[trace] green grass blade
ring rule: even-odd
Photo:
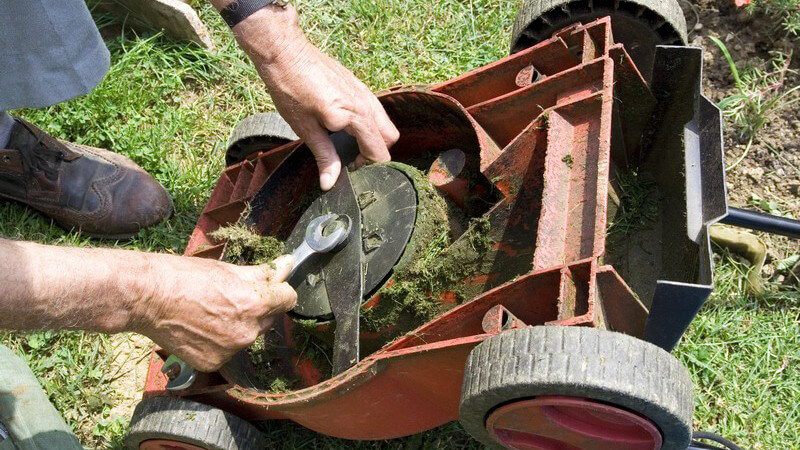
[[[739,72],[733,59],[729,51],[724,43],[719,39],[713,36],[708,36],[720,49],[728,63],[735,81],[736,86],[743,92],[744,84],[740,77]]]

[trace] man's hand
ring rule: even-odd
[[[0,285],[3,289],[0,299],[0,329],[25,330],[48,329],[77,329],[110,333],[132,331],[144,334],[194,367],[203,371],[215,370],[238,351],[250,345],[260,334],[269,329],[275,317],[295,306],[296,293],[284,280],[294,264],[290,256],[284,256],[269,264],[257,266],[237,266],[213,260],[119,250],[57,247],[0,239]]]
[[[287,255],[277,259],[273,263],[256,266],[237,266],[210,260],[184,259],[185,268],[172,268],[179,277],[172,283],[161,283],[154,291],[148,302],[142,302],[134,312],[136,331],[149,337],[159,345],[180,357],[194,368],[206,372],[215,371],[236,353],[252,344],[257,337],[270,329],[276,315],[284,313],[294,307],[297,293],[284,281],[292,268],[292,257]]]
[[[329,190],[337,179],[342,166],[328,133],[344,130],[357,139],[360,151],[356,164],[361,165],[370,162],[383,162],[391,160],[388,148],[398,140],[399,133],[388,117],[383,107],[369,89],[348,70],[310,44],[300,42],[296,50],[284,52],[273,64],[262,65],[260,72],[267,85],[278,110],[314,153],[320,173],[320,184],[323,190]]]
[[[292,8],[267,7],[252,15],[234,28],[237,39],[255,65],[266,85],[278,110],[297,134],[308,144],[316,159],[320,175],[320,184],[323,190],[331,189],[341,171],[341,164],[328,133],[344,130],[357,139],[361,150],[356,165],[390,160],[389,148],[399,139],[399,132],[390,120],[383,107],[370,90],[346,68],[317,49],[308,41],[298,26],[296,14]]]

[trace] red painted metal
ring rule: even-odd
[[[525,327],[527,325],[516,317],[502,305],[496,305],[487,311],[482,320],[482,328],[485,333],[492,334],[496,334],[506,330],[521,328]]]
[[[610,405],[580,398],[553,396],[543,396],[532,399],[517,401],[500,407],[491,413],[487,419],[486,426],[493,438],[508,448],[522,450],[659,450],[663,441],[657,426],[641,415]]]
[[[172,440],[158,439],[152,439],[142,442],[139,446],[139,450],[204,450],[204,447],[201,447],[190,444]]]
[[[648,312],[612,267],[604,264],[606,225],[609,213],[609,183],[612,172],[639,158],[639,138],[654,101],[651,92],[622,47],[613,43],[609,18],[572,26],[533,47],[446,82],[428,87],[406,87],[387,90],[378,96],[402,136],[392,150],[393,159],[402,162],[458,148],[484,181],[498,194],[484,215],[490,221],[494,250],[484,263],[485,271],[462,281],[471,299],[455,306],[455,292],[441,296],[452,307],[448,312],[385,345],[382,333],[362,334],[362,342],[382,347],[342,374],[322,381],[311,363],[295,356],[292,362],[306,387],[284,395],[250,390],[227,383],[216,373],[199,378],[193,387],[180,395],[225,409],[248,420],[289,419],[327,435],[352,439],[386,439],[417,433],[456,419],[464,366],[469,350],[485,339],[504,330],[502,315],[512,316],[511,327],[531,325],[577,325],[599,327],[641,336]],[[217,228],[238,219],[250,199],[289,153],[309,151],[298,142],[248,156],[246,161],[225,169],[190,239],[185,255],[220,259],[226,245],[208,235]],[[316,189],[315,165],[310,157],[295,178],[273,193],[286,205],[269,216],[271,230],[291,229],[303,193]],[[166,395],[161,356],[154,352],[144,395]],[[454,199],[465,198],[464,183],[451,184],[460,177],[448,172],[432,181]],[[377,296],[364,304],[369,308],[381,302]]]
[[[451,149],[440,154],[432,164],[428,173],[428,177],[432,185],[457,205],[462,208],[466,208],[467,199],[469,196],[469,180],[462,175],[466,162],[466,155],[459,149]]]

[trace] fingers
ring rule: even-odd
[[[400,134],[398,130],[390,119],[383,106],[375,95],[370,92],[373,116],[376,125],[387,147],[390,148],[399,140]]]
[[[389,118],[380,102],[362,83],[357,81],[359,85],[361,94],[356,101],[361,102],[363,106],[361,114],[356,116],[347,129],[359,142],[360,154],[356,161],[356,166],[359,167],[370,162],[383,162],[390,161],[391,157],[388,150],[399,138],[399,132]]]
[[[328,131],[320,126],[312,126],[307,132],[305,138],[306,143],[314,155],[319,171],[320,186],[323,191],[330,190],[333,186],[338,178],[341,170],[341,161],[329,136]]]
[[[386,113],[381,103],[375,96],[368,92],[371,100],[373,122],[379,133],[383,141],[384,145],[378,154],[368,153],[359,141],[361,152],[357,157],[354,166],[359,167],[374,162],[383,162],[391,160],[391,156],[388,150],[393,145],[399,140],[399,132]],[[385,152],[382,151],[385,147]]]
[[[191,367],[200,372],[209,373],[216,371],[222,366],[229,356],[225,354],[225,358],[218,357],[216,353],[212,354],[207,353],[203,354],[199,352],[194,351],[191,353],[184,353],[177,351],[171,351],[171,349],[164,347],[172,354],[176,355]]]
[[[289,284],[285,282],[293,266],[294,261],[292,255],[284,255],[269,263],[259,267],[266,268],[267,282],[259,292],[262,302],[263,308],[260,312],[260,316],[270,316],[286,312],[294,308],[297,298],[296,292]]]
[[[295,307],[297,296],[295,290],[285,281],[288,277],[293,267],[294,261],[292,255],[283,255],[270,263],[258,266],[261,270],[266,269],[266,282],[259,290],[262,308],[259,312],[259,316],[270,316],[283,313],[288,311]]]
[[[261,290],[260,295],[263,301],[262,303],[263,307],[260,316],[262,321],[268,317],[270,317],[287,312],[296,306],[297,295],[294,289],[287,283],[279,283],[277,284],[270,284]]]
[[[297,299],[297,295],[294,289],[287,283],[279,283],[271,287],[269,294],[269,302],[271,305],[271,310],[268,314],[272,315],[286,312],[295,307]]]
[[[294,265],[294,258],[290,255],[282,255],[270,263],[264,264],[260,267],[266,268],[266,281],[274,283],[280,283],[286,280]]]
[[[391,160],[387,145],[378,131],[377,126],[370,118],[367,124],[362,121],[355,121],[345,129],[358,141],[360,152],[360,157],[357,162],[365,162],[365,160],[371,162],[383,162]]]
[[[389,148],[399,140],[399,133],[380,102],[371,91],[346,68],[313,47],[309,47],[309,52],[303,61],[303,71],[295,67],[279,72],[285,74],[291,72],[294,76],[264,76],[277,108],[314,154],[319,171],[320,188],[325,191],[330,190],[337,180],[342,169],[342,164],[328,133],[345,130],[357,139],[360,151],[356,164],[360,165],[369,162],[384,162],[390,160]]]

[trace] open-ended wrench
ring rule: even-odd
[[[286,280],[291,278],[299,267],[312,255],[318,253],[327,253],[341,247],[346,240],[350,233],[351,223],[350,217],[346,215],[328,214],[313,218],[307,227],[304,240],[292,253],[294,264],[292,270]]]
[[[330,252],[342,248],[350,234],[352,221],[348,215],[326,214],[311,220],[308,224],[303,242],[292,252],[294,262],[292,270],[286,279],[290,279],[301,265],[314,254]],[[196,377],[196,370],[173,354],[165,362],[161,370],[170,379],[166,386],[168,390],[176,391],[186,389],[192,385]]]

